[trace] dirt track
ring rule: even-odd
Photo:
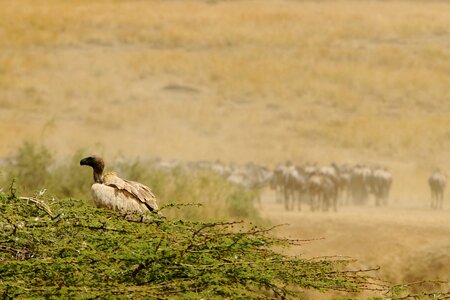
[[[293,254],[300,254],[306,257],[342,255],[357,259],[356,266],[361,267],[368,267],[381,266],[379,274],[382,278],[393,282],[427,280],[450,280],[450,212],[447,205],[447,209],[442,211],[434,211],[425,206],[407,206],[397,202],[386,208],[368,207],[343,207],[337,212],[310,212],[308,207],[304,207],[303,211],[286,212],[281,204],[276,203],[272,193],[268,192],[263,196],[261,212],[262,216],[268,219],[274,224],[289,224],[278,229],[278,233],[284,236],[302,239],[323,239],[313,241],[305,245],[299,250],[292,250]]]

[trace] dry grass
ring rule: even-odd
[[[450,108],[450,76],[450,4],[444,1],[423,2],[415,1],[224,1],[80,1],[20,1],[1,1],[0,22],[0,116],[0,138],[9,142],[0,144],[0,156],[10,155],[25,139],[43,140],[60,158],[73,153],[73,149],[82,148],[112,157],[120,153],[143,157],[152,156],[183,159],[217,159],[241,162],[251,160],[269,164],[289,158],[299,161],[315,160],[322,163],[367,161],[385,163],[401,175],[414,168],[430,169],[435,165],[449,164]]]

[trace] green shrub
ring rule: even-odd
[[[18,197],[12,193],[8,195],[0,193],[0,292],[4,298],[91,298],[98,297],[104,299],[129,298],[188,299],[241,298],[283,298],[289,295],[297,297],[306,289],[331,290],[354,292],[372,288],[382,288],[362,271],[345,271],[348,260],[336,259],[305,259],[283,255],[272,249],[290,246],[294,241],[271,237],[270,230],[248,225],[242,226],[236,222],[203,222],[153,217],[143,221],[137,216],[125,216],[113,211],[98,209],[77,200],[58,200],[51,204],[41,199]]]
[[[42,146],[38,146],[32,143],[26,142],[17,150],[15,165],[7,167],[7,170],[10,178],[20,178],[20,186],[25,190],[29,190],[44,189],[49,173],[48,168],[53,160],[51,154],[48,149]]]

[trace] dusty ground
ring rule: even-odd
[[[338,212],[311,212],[306,208],[300,212],[296,211],[290,212],[285,211],[282,205],[274,201],[273,193],[267,192],[263,198],[261,211],[263,216],[271,220],[273,224],[289,224],[279,229],[279,233],[297,239],[320,239],[309,242],[299,249],[293,249],[291,254],[302,255],[306,257],[329,256],[339,255],[358,259],[353,266],[367,268],[378,266],[382,269],[377,273],[380,277],[395,283],[404,282],[412,282],[422,280],[448,280],[450,275],[450,209],[439,211],[434,211],[425,206],[403,203],[393,203],[390,207],[378,208],[373,206],[361,207],[348,206],[340,208]]]

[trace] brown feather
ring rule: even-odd
[[[159,209],[156,201],[156,197],[148,187],[140,183],[133,181],[126,180],[119,177],[113,172],[108,172],[103,177],[103,184],[109,186],[114,187],[121,191],[126,191],[129,195],[129,201],[139,201],[147,207],[149,211],[154,211]]]

